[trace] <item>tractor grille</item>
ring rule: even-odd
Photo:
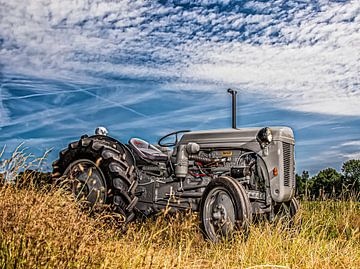
[[[291,187],[293,187],[295,186],[294,169],[294,156],[293,158],[294,152],[294,146],[288,143],[283,142],[283,154],[284,174],[284,185],[290,188],[290,184],[292,185]]]

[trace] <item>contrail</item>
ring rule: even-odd
[[[101,87],[99,86],[97,87],[92,87],[85,89],[80,89],[77,91],[81,91],[90,95],[113,105],[121,108],[131,112],[137,115],[142,117],[149,118],[148,116],[129,107],[113,101],[96,94],[89,91],[91,89],[97,89]],[[73,85],[68,85],[71,87],[77,87],[79,86]]]
[[[52,92],[42,93],[38,93],[21,96],[16,96],[4,98],[1,99],[4,101],[13,100],[17,100],[26,99],[30,98],[43,96],[56,95],[64,93],[72,93],[85,91],[82,89],[77,89],[79,90],[74,90],[60,91]]]
[[[88,90],[94,89],[101,88],[97,86],[98,87],[92,87],[85,89],[80,89],[61,91],[42,93],[38,93],[21,96],[12,97],[2,98],[2,101],[14,100],[18,100],[44,96],[55,95],[66,93],[71,93],[82,92],[92,96],[109,103],[113,105],[121,108],[131,112],[139,116],[147,118],[150,117],[129,107],[118,103],[91,92]],[[74,84],[69,86],[74,87]]]
[[[150,117],[146,115],[131,108],[108,99],[96,94],[91,92],[87,90],[84,90],[84,92],[90,95],[100,99],[113,105],[124,109],[133,113],[140,116],[147,118],[149,118]]]

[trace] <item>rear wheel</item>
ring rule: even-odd
[[[249,199],[242,185],[233,178],[224,176],[212,180],[205,189],[200,206],[200,211],[201,227],[203,234],[213,242],[217,242],[224,238],[230,237],[235,230],[242,231],[246,234],[248,231],[249,226],[252,220],[252,211]]]
[[[93,136],[91,137],[82,137],[79,141],[69,144],[68,148],[60,152],[60,158],[53,163],[53,177],[69,186],[76,199],[84,201],[88,204],[91,209],[104,205],[109,206],[115,212],[120,214],[124,217],[124,221],[128,222],[135,218],[134,209],[138,199],[135,195],[135,191],[137,184],[133,158],[126,148],[122,145],[105,136]]]
[[[65,170],[64,175],[66,178],[71,180],[71,189],[73,193],[77,200],[86,200],[89,204],[92,208],[93,207],[98,204],[102,204],[106,201],[107,195],[107,189],[106,180],[104,175],[94,162],[88,159],[80,159],[71,163]]]

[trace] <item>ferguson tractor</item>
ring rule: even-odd
[[[236,91],[229,89],[228,91],[232,96],[232,129],[197,131],[182,130],[170,133],[159,139],[155,146],[139,138],[131,138],[127,144],[121,142],[107,135],[107,130],[103,127],[97,128],[94,136],[83,135],[78,141],[70,143],[67,148],[61,151],[58,159],[53,164],[53,177],[59,180],[68,180],[71,184],[71,189],[76,198],[86,200],[91,207],[98,205],[106,205],[125,217],[127,223],[139,216],[148,216],[170,207],[173,211],[189,209],[200,212],[201,229],[206,237],[215,242],[237,230],[245,232],[253,219],[261,216],[272,221],[278,214],[292,219],[300,206],[294,197],[295,191],[294,137],[292,129],[288,127],[236,128]]]

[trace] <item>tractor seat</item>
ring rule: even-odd
[[[168,160],[168,156],[162,152],[157,148],[149,143],[141,139],[137,138],[131,138],[129,142],[130,145],[137,154],[142,158],[146,160],[155,161],[166,161]]]

